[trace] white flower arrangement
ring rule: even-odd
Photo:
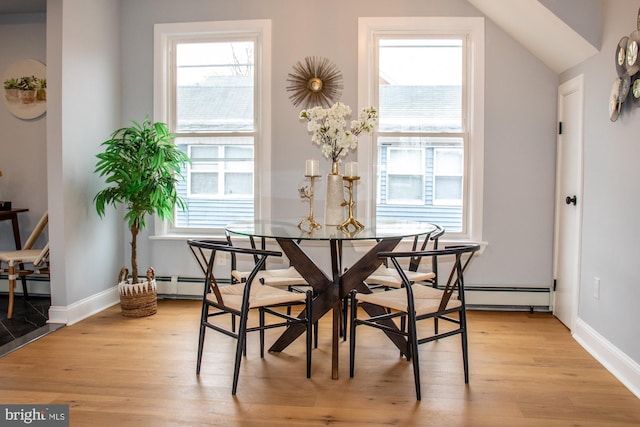
[[[307,130],[312,133],[312,142],[320,146],[325,157],[333,162],[338,162],[341,157],[345,157],[349,152],[357,147],[357,136],[363,132],[372,133],[378,118],[377,110],[373,107],[364,108],[360,113],[358,119],[351,122],[349,131],[346,129],[347,123],[347,117],[351,115],[351,108],[341,102],[337,102],[328,109],[318,106],[300,112],[300,119],[308,120]]]

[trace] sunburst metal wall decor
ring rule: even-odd
[[[287,80],[289,84],[286,89],[292,94],[289,97],[294,106],[298,107],[301,103],[304,108],[314,107],[319,105],[329,107],[336,101],[340,99],[343,87],[343,77],[338,67],[326,58],[313,56],[311,57],[306,57],[303,61],[299,61],[293,66],[294,72],[288,74]]]

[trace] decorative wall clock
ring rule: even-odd
[[[636,74],[640,69],[640,57],[638,54],[639,45],[640,41],[640,31],[636,30],[637,31],[632,32],[629,38],[627,46],[626,55],[626,73],[628,76],[632,76]]]
[[[608,102],[609,117],[611,121],[616,121],[623,108],[623,105],[629,97],[635,107],[640,107],[640,8],[636,16],[636,30],[632,31],[630,35],[622,37],[616,46],[615,59],[615,64],[617,76],[613,84],[610,94]]]
[[[287,82],[289,83],[286,89],[291,93],[289,97],[294,106],[302,105],[305,109],[316,106],[324,106],[329,107],[341,97],[343,86],[343,77],[338,67],[326,58],[313,56],[311,57],[306,57],[303,61],[299,61],[293,66],[294,72],[288,74]]]
[[[609,102],[609,117],[612,122],[616,121],[619,115],[621,107],[621,103],[619,99],[619,95],[621,83],[621,78],[619,77],[615,79],[615,80],[610,93]]]
[[[637,107],[640,107],[640,79],[636,78],[631,85],[631,90],[633,105]]]
[[[46,92],[47,88],[46,79],[46,68],[44,64],[36,60],[31,59],[27,59],[15,63],[8,67],[3,76],[4,95],[3,100],[8,110],[15,116],[22,119],[33,119],[38,117],[45,113],[46,109]]]
[[[625,36],[620,39],[620,40],[617,46],[615,56],[615,64],[617,73],[619,77],[625,76],[626,72],[626,65],[627,49],[629,37]]]

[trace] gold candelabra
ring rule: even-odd
[[[353,188],[354,182],[361,178],[358,176],[344,176],[343,180],[347,182],[346,189],[348,187],[349,199],[342,202],[341,206],[348,206],[348,219],[338,226],[342,230],[347,231],[349,226],[352,225],[354,226],[356,231],[360,230],[364,228],[363,224],[356,220],[353,214],[353,208],[355,204],[353,197]]]
[[[298,225],[298,228],[304,230],[303,226],[308,225],[308,230],[312,231],[317,228],[323,227],[314,219],[313,207],[314,191],[314,180],[321,175],[306,175],[304,176],[310,179],[310,183],[309,187],[303,187],[299,189],[301,199],[309,199],[309,213],[308,217],[301,220]]]

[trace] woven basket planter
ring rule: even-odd
[[[120,272],[118,280],[118,288],[122,315],[126,317],[144,317],[156,314],[157,310],[157,292],[155,276],[155,272],[152,267],[147,270],[147,280],[143,282],[132,284],[128,282],[128,270],[124,267]]]

